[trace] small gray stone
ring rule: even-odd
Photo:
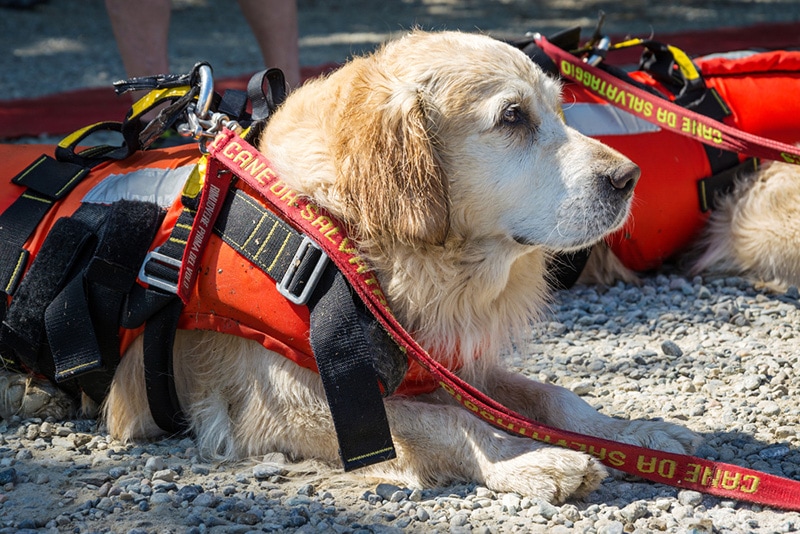
[[[426,509],[422,507],[418,507],[415,512],[415,516],[419,521],[423,522],[427,522],[430,518],[430,516]]]
[[[549,521],[559,512],[559,508],[545,501],[539,500],[531,508],[535,514],[537,513]]]
[[[163,469],[153,473],[151,479],[154,481],[158,480],[161,481],[170,482],[175,481],[176,473],[170,469]]]
[[[683,490],[678,493],[678,501],[682,504],[687,506],[694,507],[698,506],[702,503],[703,499],[703,495],[699,492],[691,490]]]
[[[646,502],[639,501],[631,503],[620,510],[619,515],[629,523],[633,523],[638,519],[645,517],[648,513]]]
[[[145,470],[146,470],[152,473],[160,471],[166,469],[166,464],[162,457],[154,456],[149,458],[148,458],[145,464]]]
[[[756,390],[760,386],[762,381],[761,377],[755,375],[750,374],[743,376],[740,382],[741,387],[745,390],[751,391]]]
[[[594,388],[592,382],[587,380],[581,380],[573,383],[569,385],[569,389],[575,394],[580,396],[585,395],[591,392]]]
[[[377,486],[375,490],[375,494],[379,495],[383,500],[390,500],[392,496],[395,492],[400,491],[401,488],[392,484],[382,483]]]
[[[195,499],[192,501],[192,505],[196,507],[200,507],[213,508],[220,502],[220,498],[214,494],[209,492],[204,492],[197,495]]]
[[[272,463],[263,463],[253,467],[253,475],[256,480],[265,480],[275,476],[282,476],[286,474],[286,468],[280,464]]]
[[[304,485],[300,487],[297,491],[297,495],[310,496],[308,497],[313,496],[316,492],[314,486],[311,484],[304,484]]]
[[[683,351],[674,341],[670,340],[664,340],[661,345],[661,350],[665,355],[675,357],[679,357],[683,355]]]
[[[521,505],[521,499],[519,495],[513,494],[504,494],[501,501],[503,508],[513,515],[517,513],[520,509]]]
[[[469,521],[469,516],[465,513],[456,513],[450,521],[450,527],[462,527],[467,525]]]
[[[762,449],[758,453],[759,457],[766,459],[772,459],[781,458],[789,454],[790,450],[788,446],[779,444]]]
[[[621,522],[617,521],[611,521],[600,526],[597,530],[597,534],[624,534],[624,526]]]

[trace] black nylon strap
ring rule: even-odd
[[[151,413],[157,425],[162,429],[173,434],[180,434],[187,430],[187,422],[181,407],[175,387],[173,365],[173,345],[183,304],[179,297],[175,296],[147,321],[144,334],[144,366],[146,390]]]
[[[296,251],[302,242],[302,236],[287,223],[241,190],[233,189],[226,198],[214,227],[214,232],[218,235],[231,247],[276,281],[280,281],[288,269]]]
[[[285,78],[282,71],[277,68],[270,68],[254,74],[248,82],[247,91],[248,96],[252,104],[252,117],[254,121],[260,121],[268,118],[271,114],[286,98],[286,89]]]
[[[173,347],[178,323],[183,307],[182,301],[176,294],[163,291],[151,285],[148,289],[131,296],[138,296],[136,310],[137,315],[146,317],[143,348],[145,373],[145,381],[148,403],[153,419],[161,429],[172,434],[184,433],[188,428],[186,418],[182,410],[175,387],[173,365]],[[183,197],[184,208],[177,220],[166,242],[158,248],[159,253],[177,262],[181,262],[196,211],[196,199]],[[147,275],[177,286],[179,273],[178,269],[157,261],[148,261],[144,266],[144,270]]]
[[[175,387],[173,365],[173,347],[177,328],[183,305],[181,299],[174,293],[161,290],[152,285],[142,292],[135,286],[124,315],[124,323],[136,323],[141,320],[146,321],[145,326],[143,351],[144,355],[145,381],[148,403],[153,419],[161,429],[173,434],[184,433],[188,428],[188,423],[180,405]],[[180,264],[194,219],[200,194],[195,197],[182,196],[183,208],[167,240],[158,250],[160,254]],[[156,261],[147,261],[143,268],[145,274],[177,287],[179,272],[178,268]]]
[[[30,370],[51,376],[52,365],[40,360],[40,352],[46,340],[44,315],[46,308],[66,284],[71,270],[91,247],[94,236],[92,229],[82,222],[71,218],[62,218],[56,222],[26,276],[22,281],[4,319],[0,336],[3,344],[11,349]]]
[[[54,380],[59,383],[84,373],[98,369],[102,366],[102,355],[91,319],[84,277],[77,276],[71,280],[46,309],[44,317],[48,332],[48,340],[51,347],[55,369]]]
[[[329,405],[337,435],[340,455],[345,471],[351,470],[394,458],[396,454],[373,363],[372,351],[358,318],[352,294],[343,276],[334,265],[329,264],[309,302],[309,308],[311,320],[310,340]]]
[[[759,164],[758,159],[752,158],[745,161],[740,164],[706,178],[698,180],[697,184],[700,209],[704,212],[715,208],[718,200],[723,196],[730,193],[734,187],[737,179],[749,173],[755,172],[758,168]]]
[[[44,216],[54,203],[65,195],[87,175],[89,169],[74,164],[59,162],[44,154],[11,180],[15,183],[28,189],[12,203],[0,216],[0,298],[3,306],[0,312],[0,320],[4,315],[7,295],[13,295],[27,264],[29,253],[23,247]]]

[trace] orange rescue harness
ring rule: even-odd
[[[293,304],[277,291],[276,281],[229,245],[218,235],[212,235],[200,262],[202,268],[179,320],[179,329],[213,331],[242,337],[255,341],[267,349],[279,353],[305,368],[319,372],[309,341],[309,312],[306,306]],[[50,210],[24,246],[31,254],[31,262],[36,256],[53,225],[59,218],[71,216],[85,199],[90,198],[93,191],[109,177],[133,176],[145,169],[162,169],[170,171],[197,166],[200,155],[195,144],[176,147],[138,152],[123,160],[104,163],[94,168],[86,179]],[[40,145],[0,145],[0,153],[11,176],[21,172],[47,148]],[[406,377],[396,391],[402,394],[418,394],[433,391],[437,386],[428,373],[411,361]],[[179,194],[178,199],[171,203],[150,248],[156,249],[167,241],[183,208]],[[5,181],[0,199],[0,214],[24,191],[24,187]],[[142,328],[132,329],[120,328],[120,349],[122,354],[142,332]],[[264,207],[263,202],[254,195],[249,195],[252,201]],[[239,184],[239,188],[247,190],[246,184]]]

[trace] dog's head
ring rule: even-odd
[[[355,74],[349,78],[351,86],[343,90],[335,146],[339,188],[362,237],[369,240],[441,244],[450,236],[462,239],[497,239],[555,250],[568,250],[585,246],[622,225],[640,170],[622,155],[566,126],[561,117],[560,83],[550,78],[520,51],[491,37],[453,32],[433,33],[415,32],[384,47],[380,52],[354,63]]]

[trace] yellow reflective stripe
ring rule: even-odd
[[[700,78],[700,74],[691,60],[682,50],[669,44],[668,47],[685,78],[688,80],[694,80]]]
[[[64,137],[58,144],[58,146],[64,148],[68,148],[78,143],[83,137],[87,135],[87,132],[103,124],[106,124],[105,120],[104,122],[98,122],[84,127],[79,129],[72,133]]]
[[[151,90],[144,96],[135,102],[131,109],[131,118],[135,118],[145,113],[153,107],[163,101],[184,96],[192,88],[189,86],[180,86],[180,87],[160,89]]]
[[[641,45],[644,41],[643,39],[639,38],[634,38],[610,45],[610,49],[614,50],[619,49],[632,47]]]

